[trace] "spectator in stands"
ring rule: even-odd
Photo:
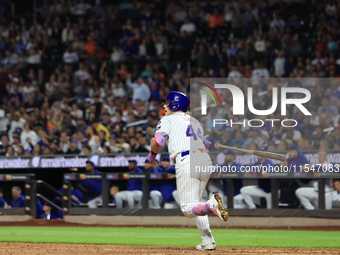
[[[191,22],[189,18],[186,18],[184,24],[181,25],[180,30],[181,33],[184,32],[191,34],[195,32],[196,31],[196,27],[194,23]]]
[[[21,113],[19,111],[15,111],[17,112],[14,112],[13,118],[10,125],[9,134],[10,143],[14,142],[13,141],[13,134],[17,128],[20,128],[22,130],[24,129],[24,125],[26,121],[21,117]]]
[[[4,110],[0,108],[0,136],[7,135],[7,128],[8,122],[8,118],[6,118],[5,112]],[[4,107],[2,106],[0,106],[0,107]]]
[[[242,147],[246,141],[244,138],[244,136],[242,132],[240,131],[236,131],[235,137],[236,138],[232,140],[230,146],[235,147],[237,147],[242,148]]]
[[[86,129],[86,132],[88,144],[89,145],[91,149],[91,153],[93,154],[97,153],[98,149],[100,146],[100,139],[98,135],[97,136],[97,131],[91,126]]]
[[[37,144],[39,138],[38,137],[36,133],[32,130],[33,126],[32,123],[26,121],[26,122],[24,125],[24,129],[21,134],[20,136],[21,144],[25,150],[32,148]]]
[[[257,145],[259,147],[257,148],[262,148],[263,144],[264,146],[264,140],[260,137],[260,133],[261,131],[257,128],[255,128],[251,130],[251,137],[248,138],[243,145],[243,148],[248,149],[249,149],[251,144],[253,143]]]
[[[108,141],[110,136],[110,132],[109,131],[104,125],[100,123],[98,119],[95,119],[93,122],[92,126],[94,130],[98,133],[101,131],[103,131],[105,135],[105,140]],[[90,139],[89,140],[90,142]]]
[[[92,154],[92,150],[90,146],[89,145],[85,145],[84,147],[83,145],[83,150],[82,155],[91,155]]]
[[[329,89],[315,81],[314,77],[338,77],[337,60],[333,56],[338,50],[336,39],[330,30],[335,23],[334,13],[338,12],[334,4],[324,4],[322,13],[312,2],[305,16],[299,15],[289,2],[280,3],[280,12],[277,13],[275,3],[270,1],[261,3],[262,7],[257,11],[257,7],[226,3],[224,7],[205,3],[196,8],[186,4],[165,6],[160,4],[154,9],[146,7],[142,14],[135,3],[123,2],[124,9],[116,9],[113,14],[110,8],[106,8],[106,2],[97,3],[92,11],[91,6],[84,1],[78,1],[64,8],[60,1],[55,0],[52,5],[46,1],[37,7],[42,16],[31,19],[23,19],[21,14],[14,19],[7,12],[7,19],[13,21],[2,24],[1,29],[0,51],[3,56],[4,69],[0,74],[0,94],[8,99],[1,108],[12,117],[4,117],[3,126],[0,119],[0,130],[9,136],[11,145],[13,129],[7,133],[7,123],[12,121],[14,111],[19,111],[23,119],[50,131],[49,136],[57,135],[60,140],[60,132],[50,128],[50,123],[70,136],[82,129],[78,127],[74,130],[69,120],[70,112],[67,102],[57,111],[52,105],[63,97],[70,99],[75,96],[80,109],[84,111],[83,117],[88,121],[90,113],[101,120],[106,109],[110,115],[114,115],[117,109],[121,109],[123,122],[132,122],[145,115],[154,108],[154,104],[149,102],[149,92],[153,92],[152,97],[157,98],[164,96],[172,89],[188,92],[189,77],[217,77],[226,78],[251,77],[255,76],[257,92],[270,91],[271,87],[277,85],[271,82],[262,86],[262,77],[280,77],[313,78],[303,79],[302,87],[308,86],[313,96],[313,106],[308,108],[312,113],[309,123],[312,127],[297,128],[305,140],[309,139],[317,150],[320,146],[320,139],[326,139],[326,131],[323,138],[309,136],[308,130],[314,131],[314,126],[320,125],[324,129],[339,125],[339,113],[335,114],[339,106],[338,83],[332,80]],[[134,81],[141,76],[141,70],[146,70],[145,75],[150,80],[143,80],[149,91],[140,93],[144,98],[134,97],[135,89],[130,90],[126,82],[127,74],[131,73]],[[79,70],[64,64],[63,55],[68,44],[74,49],[72,56],[77,55],[81,62]],[[145,60],[137,63],[138,53],[138,44],[143,41],[145,50]],[[32,116],[26,116],[22,108],[39,107]],[[114,134],[119,137],[126,123],[115,129]],[[291,112],[301,125],[298,109]],[[92,64],[106,57],[100,68]],[[320,104],[323,99],[329,97],[329,106]],[[226,102],[225,113],[230,113],[232,106]],[[271,100],[266,99],[262,108],[270,107]],[[116,98],[119,100],[107,103],[102,99]],[[269,130],[270,137],[275,137],[277,130]],[[191,59],[190,53],[195,52],[200,57]],[[52,107],[55,111],[55,117],[47,113]],[[233,132],[227,140],[232,141],[237,133]],[[334,141],[328,141],[330,147],[334,146],[339,137]],[[162,113],[161,106],[155,106],[161,117]],[[242,128],[246,139],[248,134],[246,128]],[[127,19],[120,20],[121,15],[128,15]],[[60,126],[62,121],[66,121],[67,125]],[[136,106],[135,101],[144,103]],[[85,97],[88,102],[83,107]],[[115,77],[113,83],[109,77]],[[287,86],[279,82],[278,86]],[[244,82],[242,89],[247,87]],[[41,62],[38,68],[35,64]],[[222,26],[229,26],[225,30]],[[34,66],[34,71],[29,70]]]
[[[78,63],[79,59],[78,53],[77,52],[73,50],[72,45],[70,44],[65,52],[64,51],[63,58],[63,62],[66,64],[72,65],[76,65]]]
[[[209,26],[210,28],[214,28],[220,26],[220,27],[224,25],[224,18],[223,16],[217,8],[215,8],[212,15],[210,16],[209,21]]]
[[[79,148],[78,147],[78,141],[76,139],[72,139],[70,145],[70,147],[66,153],[67,154],[80,154],[81,152]]]
[[[136,83],[132,83],[131,80],[131,74],[129,74],[126,82],[128,87],[132,89],[133,90],[132,103],[135,104],[137,99],[141,100],[143,102],[147,102],[149,99],[151,94],[150,93],[150,88],[146,85],[141,77],[137,79]]]
[[[338,111],[337,107],[336,107],[333,105],[331,105],[330,97],[328,96],[324,96],[322,100],[322,107],[321,105],[318,109],[318,113],[320,113],[328,110],[329,111],[330,111],[333,116],[334,116],[338,115]]]
[[[134,153],[146,153],[150,151],[145,148],[145,147],[141,145],[136,137],[131,137],[130,140],[130,144],[131,152]]]
[[[126,154],[130,153],[130,146],[128,142],[127,144],[127,140],[128,140],[126,136],[122,136],[118,137],[118,142],[120,143],[116,143],[116,146],[120,148],[120,153]]]
[[[21,208],[25,207],[25,197],[20,193],[22,192],[20,187],[16,186],[13,186],[12,189],[12,199],[10,205],[11,208]]]

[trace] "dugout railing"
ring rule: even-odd
[[[228,209],[232,215],[243,216],[280,216],[311,217],[340,218],[339,209],[331,210],[325,210],[325,195],[324,191],[325,183],[325,179],[339,177],[339,173],[332,173],[328,172],[324,173],[302,172],[297,174],[296,172],[264,173],[260,172],[256,173],[247,173],[238,172],[234,173],[224,173],[218,177],[212,175],[212,178],[218,178],[225,179],[227,186],[227,193]],[[175,215],[182,215],[179,209],[148,209],[149,193],[149,182],[157,180],[168,180],[176,178],[175,174],[163,173],[104,173],[100,174],[64,173],[63,194],[63,208],[64,214],[77,215],[160,215],[166,216]],[[279,209],[279,194],[278,183],[283,179],[300,179],[305,178],[317,179],[319,183],[319,209],[312,211],[297,209]],[[233,209],[233,179],[260,179],[270,179],[272,192],[272,209],[261,209],[255,210],[237,209]],[[111,208],[109,202],[109,188],[108,181],[114,180],[125,181],[128,179],[138,179],[142,181],[142,188],[143,194],[142,203],[143,209],[121,209]],[[102,180],[102,189],[103,203],[100,208],[93,209],[87,208],[71,207],[71,192],[72,182],[82,181],[85,180]]]

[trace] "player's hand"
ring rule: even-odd
[[[146,158],[146,161],[147,159],[150,163],[155,164],[156,162],[155,163],[156,155],[158,154],[154,154],[150,151]]]
[[[204,136],[203,137],[203,142],[206,148],[208,149],[212,143],[206,138],[210,136],[208,135]]]

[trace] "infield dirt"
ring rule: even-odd
[[[272,254],[277,255],[292,254],[296,255],[305,254],[340,254],[340,249],[289,248],[269,248],[235,247],[217,247],[217,250],[204,252],[195,250],[195,247],[170,247],[148,246],[135,246],[113,245],[88,245],[78,244],[34,243],[16,243],[2,242],[0,245],[0,255],[33,255],[51,254],[66,255],[109,254],[126,255],[139,254],[165,255],[190,254],[216,255],[225,254]],[[68,223],[61,220],[33,220],[25,222],[0,222],[0,226],[56,226],[92,227],[96,226],[101,227],[114,227],[114,225],[92,225]],[[320,230],[339,231],[340,227],[307,227],[301,228],[291,228],[289,229],[303,230]],[[264,228],[267,229],[287,229],[289,228]],[[161,226],[172,228],[177,226]],[[250,228],[253,229],[261,229],[259,228]]]
[[[204,252],[200,251],[196,251],[194,247],[166,247],[144,246],[132,246],[110,245],[91,245],[69,244],[44,244],[22,243],[6,243],[0,243],[0,254],[13,255],[32,255],[53,254],[64,255],[75,254],[73,255],[102,254],[113,254],[122,255],[141,254],[145,255],[149,254],[158,255],[165,254],[163,255],[192,254],[214,255],[231,254],[235,255],[238,254],[272,254],[276,255],[291,254],[340,254],[340,249],[317,249],[283,248],[245,248],[239,247],[235,248],[225,247],[218,247],[217,250]]]

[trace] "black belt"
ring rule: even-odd
[[[189,150],[182,152],[181,155],[183,157],[190,154],[190,150]]]

